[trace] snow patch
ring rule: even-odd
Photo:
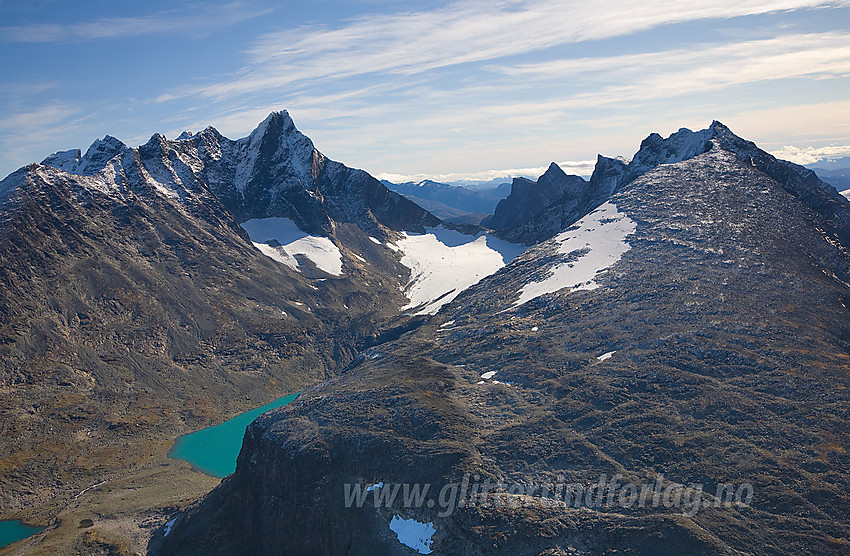
[[[176,517],[167,522],[165,525],[164,530],[163,537],[167,537],[169,535],[173,528],[178,518]]]
[[[573,260],[557,264],[550,269],[550,275],[542,281],[528,283],[517,291],[520,295],[514,306],[521,305],[540,296],[567,288],[572,291],[597,289],[600,285],[593,280],[597,274],[607,269],[620,259],[631,247],[625,239],[636,231],[636,223],[619,211],[613,203],[607,201],[595,211],[578,221],[575,225],[553,238],[558,245],[558,252],[562,255],[574,255]]]
[[[616,352],[616,350],[614,351],[607,352],[597,357],[597,360],[601,362],[606,360],[612,357]]]
[[[460,293],[482,279],[494,273],[524,251],[525,246],[509,243],[485,234],[474,236],[441,227],[428,229],[426,234],[405,234],[396,244],[402,253],[401,263],[411,269],[411,277],[404,291],[410,302],[400,309],[405,310],[420,307],[417,315],[434,314],[445,304],[451,301]]]
[[[300,255],[307,258],[315,264],[317,268],[331,275],[340,276],[342,272],[342,255],[339,249],[329,238],[309,235],[298,228],[291,219],[275,217],[269,218],[248,220],[241,225],[248,234],[254,245],[265,255],[295,270],[299,270],[299,264],[296,256]]]
[[[379,488],[383,488],[384,484],[382,482],[378,482],[366,488],[366,492],[371,492]]]
[[[487,380],[492,378],[499,371],[490,371],[480,374],[480,378]]]
[[[368,236],[369,240],[378,245],[382,245],[382,243],[377,239],[371,236]]]
[[[420,554],[428,554],[432,553],[431,545],[433,536],[436,530],[433,524],[420,522],[413,519],[407,519],[397,516],[393,516],[389,526],[392,531],[396,534],[400,543],[415,550]]]

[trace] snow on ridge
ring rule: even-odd
[[[513,305],[518,306],[538,297],[567,288],[572,291],[597,289],[600,285],[593,280],[597,274],[607,269],[615,263],[631,248],[625,239],[636,231],[636,224],[624,213],[619,212],[615,204],[609,201],[590,214],[581,219],[572,227],[552,238],[558,243],[558,252],[563,255],[576,255],[575,259],[554,265],[550,270],[550,275],[541,281],[527,283],[518,291],[519,297]]]
[[[304,256],[313,262],[317,268],[331,275],[338,276],[342,275],[342,254],[338,247],[328,238],[319,236],[312,236],[302,231],[291,219],[277,217],[248,220],[240,225],[247,232],[254,246],[267,256],[295,270],[300,271],[297,255]]]
[[[629,171],[637,175],[642,174],[662,164],[671,164],[690,159],[705,152],[707,143],[714,137],[715,131],[714,126],[694,132],[686,128],[682,128],[665,139],[656,133],[652,134],[643,141],[640,149],[629,164]]]
[[[419,307],[418,315],[433,314],[463,291],[487,276],[493,274],[524,251],[525,246],[509,243],[485,234],[472,236],[441,227],[428,228],[425,234],[411,234],[406,232],[396,243],[402,254],[401,263],[412,270],[410,279],[404,291],[410,302],[400,309],[404,311]]]

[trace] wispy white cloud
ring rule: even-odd
[[[9,114],[0,119],[0,128],[16,132],[25,132],[29,130],[45,128],[53,128],[66,122],[73,113],[65,104],[56,103],[41,107],[35,110],[25,111]]]
[[[153,14],[128,17],[101,17],[91,21],[75,23],[43,23],[20,26],[0,27],[0,41],[23,43],[55,43],[122,38],[146,35],[180,32],[192,34],[196,36],[205,36],[217,30],[270,13],[271,9],[251,9],[241,1],[227,4],[210,6],[199,9],[178,9],[158,12]]]
[[[16,98],[17,101],[30,95],[35,95],[57,88],[57,83],[52,81],[34,82],[21,82],[5,81],[0,84],[0,95],[8,95]]]
[[[827,159],[839,157],[850,156],[850,145],[834,145],[822,147],[805,147],[803,148],[789,145],[777,150],[771,152],[775,157],[804,165],[813,164],[821,161]]]
[[[73,108],[63,103],[52,103],[33,110],[28,110],[7,114],[0,121],[0,129],[5,130],[0,136],[0,164],[6,165],[11,169],[27,163],[39,161],[49,153],[43,152],[44,145],[52,143],[77,129],[85,117]]]
[[[847,3],[821,0],[700,0],[676,3],[654,0],[638,3],[627,0],[577,2],[573,0],[504,0],[500,1],[466,0],[432,11],[414,11],[356,19],[336,28],[314,26],[262,35],[249,51],[249,63],[230,80],[170,93],[164,99],[194,94],[219,99],[287,86],[298,82],[335,79],[372,74],[415,74],[438,68],[541,51],[558,46],[631,34],[671,23],[733,17]]]
[[[805,147],[819,147],[831,144],[850,144],[850,100],[841,101],[814,103],[788,103],[782,106],[767,107],[755,110],[738,110],[723,117],[724,123],[728,125],[738,134],[756,142],[763,148],[770,151],[781,151],[784,145],[795,144]]]
[[[593,91],[592,97],[596,103],[618,102],[637,96],[644,98],[668,97],[741,84],[802,77],[820,79],[850,76],[850,33],[834,33],[785,35],[769,39],[714,45],[692,45],[688,48],[646,53],[594,58],[566,59],[510,67],[492,68],[507,75],[538,81],[577,79],[589,75],[597,79],[601,73],[610,81],[624,84]]]

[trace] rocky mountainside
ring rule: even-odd
[[[164,450],[177,435],[209,425],[335,375],[362,350],[412,321],[400,309],[411,302],[403,291],[411,277],[411,262],[402,263],[404,252],[393,243],[440,223],[436,217],[385,187],[367,173],[327,159],[294,126],[287,112],[272,113],[250,136],[233,142],[211,128],[170,141],[159,135],[135,149],[110,136],[95,142],[84,155],[78,150],[53,154],[41,164],[28,165],[0,181],[0,429],[5,439],[0,450],[0,495],[4,516],[25,510],[31,521],[44,523],[88,486],[128,474]]]
[[[236,472],[158,537],[153,551],[164,554],[261,553],[290,554],[509,554],[513,555],[620,554],[846,554],[850,545],[850,461],[848,457],[850,342],[850,259],[847,226],[850,204],[804,169],[778,160],[716,123],[703,132],[682,131],[665,140],[651,134],[630,164],[603,163],[617,179],[616,191],[595,210],[522,254],[502,269],[461,293],[418,329],[372,348],[335,378],[305,391],[296,402],[261,417],[248,428]],[[416,486],[431,488],[419,501],[402,494]],[[365,493],[359,508],[352,489]]]
[[[589,182],[578,176],[565,174],[554,162],[536,183],[522,178],[515,178],[511,195],[498,206],[492,218],[483,220],[481,225],[495,229],[498,236],[510,241],[532,245],[550,238],[568,227],[609,198],[616,188],[626,165],[621,161],[599,155],[592,175]]]
[[[578,197],[586,186],[586,182],[581,177],[565,174],[558,165],[553,162],[544,174],[540,176],[536,182],[523,178],[513,178],[510,195],[499,203],[492,216],[484,220],[481,224],[496,230],[513,228],[526,222],[533,218],[544,209],[561,200],[564,196]]]

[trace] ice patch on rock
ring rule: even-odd
[[[328,237],[312,236],[300,230],[292,220],[285,218],[274,217],[270,218],[248,220],[241,225],[248,234],[254,245],[265,255],[295,270],[299,270],[299,264],[296,256],[300,255],[307,258],[315,264],[317,268],[332,275],[338,276],[342,275],[342,255],[339,249]]]
[[[407,519],[397,516],[393,516],[389,526],[392,531],[396,534],[400,543],[415,550],[420,554],[428,554],[432,553],[431,545],[433,536],[436,530],[433,524],[420,522],[413,519]]]
[[[620,212],[612,202],[607,202],[553,239],[558,245],[558,253],[568,256],[573,255],[572,260],[556,264],[550,269],[548,277],[540,281],[530,282],[517,291],[520,295],[514,306],[520,305],[545,294],[552,293],[568,287],[571,291],[582,290],[593,290],[600,286],[593,280],[597,274],[607,269],[621,258],[631,247],[625,239],[636,231],[636,224],[625,214]]]
[[[174,525],[175,525],[178,518],[176,517],[166,522],[164,529],[163,536],[163,537],[167,537],[170,533],[172,530]]]
[[[600,362],[604,361],[612,357],[616,352],[616,350],[614,351],[607,352],[597,357],[597,360]]]

